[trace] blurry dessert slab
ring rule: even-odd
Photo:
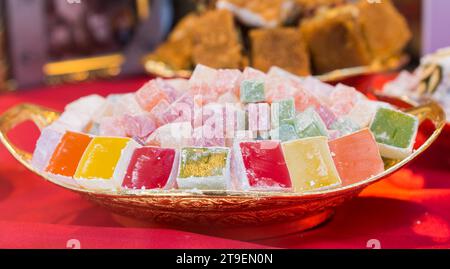
[[[298,15],[302,18],[312,16],[317,12],[319,12],[326,9],[336,7],[341,5],[346,4],[347,0],[294,0],[294,8],[295,8]]]
[[[183,18],[176,26],[169,36],[166,42],[161,45],[150,55],[149,59],[163,62],[173,69],[188,69],[197,64],[202,64],[218,68],[240,68],[244,59],[242,52],[242,46],[240,42],[239,33],[236,27],[232,13],[226,10],[212,10],[199,15],[192,13]]]
[[[187,40],[179,40],[175,41],[170,41],[165,43],[158,47],[154,53],[150,58],[150,59],[164,62],[172,68],[177,69],[189,69],[191,66],[192,43]]]
[[[315,16],[302,22],[300,26],[301,30],[305,37],[311,54],[312,64],[316,73],[320,74],[343,68],[368,65],[377,60],[384,60],[392,56],[398,55],[403,49],[411,38],[411,34],[404,18],[396,10],[390,1],[384,1],[380,4],[374,5],[362,0],[353,5],[348,5],[320,12]]]
[[[202,64],[217,68],[240,68],[243,57],[242,59],[242,47],[239,41],[238,33],[234,23],[233,15],[229,11],[223,10],[214,10],[212,11],[208,11],[199,18],[198,23],[193,33],[193,62],[196,64]]]
[[[309,56],[307,52],[305,43],[299,30],[295,28],[274,28],[272,29],[255,29],[250,32],[251,46],[251,52],[252,66],[265,72],[267,72],[273,65],[278,66],[292,73],[303,76],[310,74],[309,60]],[[288,50],[285,48],[292,48]]]
[[[194,28],[198,23],[199,18],[196,14],[192,13],[182,18],[169,35],[167,41],[158,47],[155,51],[149,58],[157,61],[161,61],[167,64],[172,68],[177,69],[187,69],[191,67],[192,63],[192,40]]]
[[[366,67],[360,70],[375,70],[375,66],[388,69],[402,64],[399,57],[411,38],[411,32],[404,17],[400,14],[389,0],[376,4],[372,4],[364,0],[353,1],[345,0],[278,0],[270,1],[248,0],[217,0],[205,11],[189,13],[177,24],[165,43],[161,44],[147,59],[164,63],[173,70],[192,70],[193,65],[202,64],[217,68],[237,68],[242,69],[248,65],[267,72],[270,66],[277,66],[301,76],[312,74],[321,75],[337,70],[355,67]],[[394,64],[390,59],[397,59]],[[151,72],[151,68],[146,69]]]
[[[407,44],[412,37],[411,32],[408,27],[406,20],[396,9],[393,5],[390,0],[386,0],[381,4],[370,4],[369,1],[359,1],[357,5],[359,12],[359,20],[368,46],[374,58],[384,59],[396,54],[399,54]]]
[[[370,54],[363,37],[362,27],[358,24],[358,9],[354,6],[345,6],[323,12],[316,16],[302,22],[300,29],[306,40],[311,56],[313,67],[316,73],[320,74],[339,69],[355,66],[362,66],[370,64],[371,60]]]
[[[199,17],[197,14],[191,13],[181,19],[176,26],[171,32],[169,36],[168,37],[168,41],[177,41],[191,38],[193,33],[194,29],[198,23],[198,19]]]

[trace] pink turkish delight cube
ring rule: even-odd
[[[135,189],[139,190],[152,189],[170,189],[175,187],[175,181],[177,170],[178,158],[176,150],[156,147],[142,147],[135,149],[132,155],[124,178],[121,186],[126,189]]]
[[[343,85],[344,84],[338,84],[332,92],[330,96],[331,107],[329,108],[338,116],[342,116],[348,114],[359,100],[365,100],[367,99],[362,93],[358,92],[355,88]]]
[[[231,93],[235,95],[239,94],[240,82],[242,75],[242,73],[237,69],[219,69],[217,71],[215,80],[212,86],[212,90],[216,92],[220,95],[226,93]]]
[[[259,141],[251,141],[239,142],[234,150],[238,153],[234,161],[238,163],[233,167],[238,170],[234,175],[237,176],[240,187],[245,190],[252,189],[263,190],[286,189],[290,189],[292,186],[288,170],[279,141],[271,140],[263,140]]]

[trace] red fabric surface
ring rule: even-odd
[[[152,228],[124,227],[106,210],[85,200],[78,195],[47,182],[28,171],[15,160],[4,147],[0,145],[0,248],[65,248],[76,238],[83,248],[274,248],[366,248],[369,240],[377,239],[382,248],[450,248],[450,153],[450,130],[449,126],[430,149],[407,167],[368,188],[358,197],[339,208],[332,219],[319,227],[309,231],[249,242],[227,239],[216,236],[193,233],[164,227]],[[15,92],[0,96],[0,113],[19,103],[30,102],[62,110],[65,104],[87,94],[96,93],[103,95],[114,93],[133,91],[145,82],[147,78],[136,78],[119,81],[97,82],[51,87]],[[29,124],[18,128],[10,134],[12,141],[31,151],[38,136],[38,130]],[[391,76],[385,77],[375,76],[347,82],[355,83],[362,88],[378,86]]]

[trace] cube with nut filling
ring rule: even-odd
[[[188,148],[181,148],[179,168],[177,179],[177,184],[180,189],[194,189],[194,188],[202,190],[227,190],[231,188],[230,167],[230,149],[222,147],[212,147],[208,148],[204,147],[186,147]]]

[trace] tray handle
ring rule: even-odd
[[[427,119],[431,121],[434,125],[436,129],[441,129],[445,126],[446,122],[446,117],[445,113],[440,105],[439,105],[434,101],[430,99],[420,103],[420,105],[414,106],[404,111],[408,113],[414,115],[418,118],[420,123]]]
[[[23,150],[19,148],[8,139],[8,133],[16,126],[29,120],[33,122],[41,130],[52,123],[59,117],[60,113],[54,110],[33,104],[24,103],[15,106],[9,109],[0,116],[0,140],[11,154],[20,162],[30,169],[29,162],[32,156],[32,153]]]

